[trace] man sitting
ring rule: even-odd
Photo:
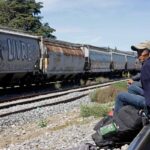
[[[140,109],[144,109],[146,106],[146,101],[147,93],[145,96],[145,90],[144,88],[146,86],[147,87],[145,84],[147,83],[146,82],[142,83],[144,82],[141,80],[143,89],[141,89],[141,88],[137,86],[136,88],[139,90],[140,88],[140,92],[138,91],[139,93],[138,94],[126,92],[122,92],[118,94],[116,98],[114,112],[116,113],[125,105],[132,105]],[[136,46],[131,46],[132,50],[136,50],[138,53],[138,57],[140,61],[140,59],[144,62],[141,70],[143,70],[143,68],[149,59],[150,51],[150,42],[145,42],[147,43],[142,43]],[[143,78],[144,74],[145,73],[141,72],[141,78],[142,80]],[[150,69],[150,68],[148,69],[146,70],[148,70],[147,73]],[[144,72],[146,72],[145,69]],[[150,83],[150,78],[149,80]],[[145,85],[144,86],[143,88],[143,85]],[[148,76],[150,77],[150,75]]]

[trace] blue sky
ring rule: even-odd
[[[58,40],[68,41],[69,42],[89,44],[99,46],[109,46],[109,47],[127,51],[130,50],[130,46],[146,40],[150,40],[150,0],[35,0],[43,3],[44,8],[41,9],[41,16],[43,16],[42,22],[48,22],[50,26],[57,30],[54,34]]]

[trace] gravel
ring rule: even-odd
[[[90,98],[87,96],[75,101],[74,101],[70,103],[61,104],[53,106],[43,107],[44,108],[36,107],[38,108],[24,113],[21,113],[13,115],[6,117],[0,118],[0,127],[3,128],[7,128],[8,126],[15,125],[19,125],[34,121],[40,119],[48,117],[49,115],[58,114],[63,112],[67,112],[71,110],[76,107],[80,107],[81,104],[85,104],[90,103]],[[82,94],[78,92],[76,93],[70,94],[66,96],[64,96],[57,98],[52,99],[53,101],[54,102],[73,97],[74,95],[77,96],[81,95]],[[9,109],[20,109],[20,107],[26,107],[26,105],[24,106],[19,106],[11,108]],[[45,103],[45,104],[49,102],[47,101],[51,102],[51,99],[49,99],[43,102]],[[34,106],[35,106],[34,102],[33,104],[28,104],[29,107]]]
[[[65,150],[69,148],[75,147],[84,143],[88,142],[94,144],[91,138],[91,134],[93,133],[93,128],[96,123],[100,120],[93,117],[86,118],[81,118],[79,115],[79,108],[81,104],[87,104],[91,103],[90,98],[87,96],[75,101],[71,102],[48,107],[38,108],[34,110],[27,112],[9,116],[7,117],[0,118],[0,146],[1,150],[57,150]],[[50,117],[51,122],[47,124],[45,128],[39,127],[36,123],[40,121]],[[129,145],[125,145],[120,149],[126,150]],[[78,93],[75,93],[77,97]],[[118,148],[114,150],[119,150]],[[72,95],[69,96],[72,97]]]

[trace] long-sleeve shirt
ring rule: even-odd
[[[144,95],[146,102],[146,103],[150,108],[150,58],[148,58],[144,63],[141,69],[141,78],[142,86],[144,91]]]
[[[141,73],[137,73],[136,75],[132,77],[132,79],[134,82],[132,84],[137,86],[141,88],[142,88],[141,79]]]
[[[141,77],[141,73],[137,73],[136,75],[132,77],[132,80],[137,81],[139,81]]]

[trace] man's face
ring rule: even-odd
[[[149,56],[149,52],[146,50],[142,50],[144,51],[138,52],[138,58],[141,63],[143,63]]]

